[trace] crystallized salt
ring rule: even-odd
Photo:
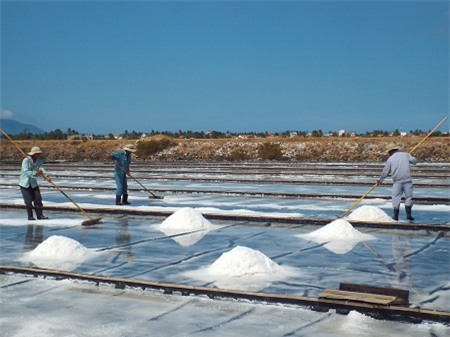
[[[41,243],[23,259],[44,268],[51,268],[69,270],[74,269],[82,263],[93,256],[93,252],[85,247],[77,241],[63,236],[53,235]]]
[[[321,228],[306,235],[307,237],[316,239],[327,240],[350,240],[361,239],[374,238],[370,235],[364,234],[355,229],[349,222],[343,219],[338,219],[325,226]]]
[[[365,205],[358,208],[351,213],[347,218],[348,220],[367,221],[390,222],[394,221],[393,220],[393,219],[387,215],[384,211],[377,207],[368,205]]]
[[[186,207],[180,209],[175,212],[161,223],[161,229],[187,230],[208,229],[213,225],[209,221],[205,219],[201,213],[192,208]]]
[[[242,246],[238,246],[230,251],[222,254],[220,258],[215,261],[208,269],[210,274],[219,275],[226,275],[232,277],[240,277],[245,275],[264,274],[273,274],[279,272],[281,272],[282,268],[261,252]]]
[[[192,208],[186,207],[178,210],[171,215],[160,224],[156,228],[168,236],[172,236],[175,241],[182,246],[186,247],[191,246],[197,242],[207,234],[215,226],[205,219],[201,213]]]
[[[360,242],[376,239],[371,235],[362,233],[357,230],[347,221],[343,219],[337,219],[329,224],[311,233],[296,235],[299,237],[316,242],[316,243],[323,244],[325,248],[337,254],[344,254],[350,251]]]
[[[214,283],[217,287],[227,289],[234,289],[250,291],[259,291],[270,286],[272,282],[284,281],[292,277],[297,277],[301,274],[298,269],[287,266],[280,266],[265,255],[259,251],[251,249],[247,247],[238,246],[230,251],[223,253],[214,263],[207,267],[202,267],[197,270],[189,271],[182,273],[187,277],[199,280],[205,283]]]

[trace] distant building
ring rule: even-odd
[[[347,132],[343,129],[341,129],[340,131],[339,129],[338,136],[340,137],[344,137],[346,133]]]
[[[256,138],[256,136],[252,135],[245,134],[241,134],[237,137],[240,139],[247,139]]]
[[[298,135],[297,131],[291,131],[290,134],[290,138],[294,138],[298,137]]]

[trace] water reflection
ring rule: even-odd
[[[117,250],[117,254],[112,261],[115,262],[120,258],[124,258],[130,263],[134,262],[134,256],[132,250],[131,239],[131,235],[129,229],[129,224],[127,218],[122,218],[119,225],[117,226],[115,239],[116,245],[121,247]]]
[[[43,240],[43,226],[39,225],[36,226],[32,225],[28,225],[27,228],[23,249],[24,254],[25,253],[31,251],[37,247]],[[33,228],[36,227],[35,229]]]
[[[412,251],[412,238],[408,236],[392,235],[392,252],[393,260],[391,264],[392,269],[395,273],[391,273],[392,276],[389,284],[394,287],[398,288],[409,289],[412,285],[412,277],[410,272],[410,268],[412,263],[412,257],[410,254]]]

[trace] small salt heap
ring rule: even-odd
[[[394,221],[392,218],[387,215],[384,211],[377,207],[368,205],[365,205],[358,208],[351,213],[347,218],[347,220],[366,221],[386,222],[390,222]]]
[[[352,250],[359,242],[361,242],[375,239],[373,235],[364,234],[355,229],[349,222],[343,219],[337,219],[329,224],[311,233],[297,235],[297,237],[303,238],[324,245],[324,247],[336,254],[345,254]]]
[[[55,235],[50,237],[41,243],[33,250],[26,255],[22,260],[31,262],[42,268],[69,270],[73,270],[86,260],[92,257],[95,253],[91,251],[75,240],[62,236]]]
[[[171,215],[160,224],[157,229],[163,232],[165,235],[169,236],[180,235],[173,238],[173,239],[182,246],[190,246],[194,244],[206,235],[209,231],[213,229],[213,225],[206,219],[205,219],[201,213],[192,208],[186,207],[178,210]],[[182,235],[184,233],[188,233],[193,231],[193,233]]]
[[[220,258],[213,263],[208,269],[208,272],[213,275],[225,275],[231,277],[239,277],[247,275],[262,274],[271,274],[281,272],[282,268],[261,252],[242,246],[238,246],[230,251],[222,254]]]

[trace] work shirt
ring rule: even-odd
[[[131,161],[131,155],[128,155],[126,151],[124,150],[120,150],[110,155],[110,159],[115,161],[115,175],[121,176],[126,174],[129,170],[130,165]]]
[[[19,186],[26,188],[30,187],[34,188],[38,187],[37,176],[38,171],[36,167],[42,170],[45,176],[46,172],[43,167],[43,163],[39,159],[34,162],[33,160],[31,156],[29,156],[23,160],[22,163],[19,184]]]
[[[412,180],[410,165],[411,164],[415,165],[417,162],[416,158],[405,152],[396,152],[388,158],[380,177],[379,180],[381,183],[391,172],[392,176],[393,183],[399,182],[400,183],[411,182]]]

